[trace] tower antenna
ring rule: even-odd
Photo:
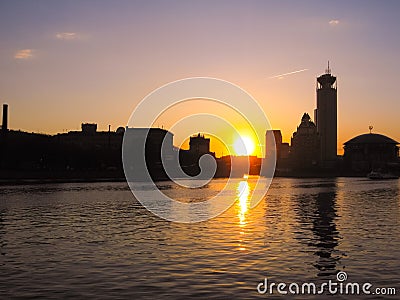
[[[372,132],[373,126],[371,124],[369,127],[370,135]]]
[[[329,64],[329,59],[328,61],[328,66],[327,64],[326,74],[331,74],[331,70]]]

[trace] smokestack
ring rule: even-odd
[[[3,104],[3,114],[2,125],[2,129],[3,131],[7,131],[8,129],[8,104]]]

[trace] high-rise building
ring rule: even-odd
[[[320,141],[320,159],[322,167],[333,167],[337,158],[337,90],[336,77],[331,75],[331,71],[329,67],[329,63],[325,73],[317,78],[317,86],[316,90],[317,98],[317,107],[315,111],[315,119]]]
[[[317,166],[318,162],[319,148],[319,137],[317,131],[316,125],[311,119],[308,113],[304,113],[302,117],[300,125],[297,127],[297,131],[293,133],[293,136],[291,140],[291,155],[293,167],[303,169],[301,168],[306,168],[305,169]]]
[[[265,157],[270,157],[275,154],[277,160],[278,158],[278,154],[280,153],[280,149],[282,144],[282,135],[280,130],[268,130],[266,131],[265,140]]]

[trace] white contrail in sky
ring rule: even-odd
[[[282,74],[270,77],[268,78],[281,78],[287,75],[290,75],[306,71],[309,69],[303,69],[295,71]]]

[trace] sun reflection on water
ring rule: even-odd
[[[251,195],[251,192],[249,184],[247,180],[243,180],[238,183],[237,189],[237,207],[238,225],[240,229],[238,240],[238,248],[241,252],[246,250],[245,244],[247,227],[247,223],[246,219],[249,208],[249,204]]]
[[[245,180],[239,182],[237,190],[238,195],[238,204],[239,208],[238,210],[239,224],[243,226],[244,225],[246,224],[246,212],[247,214],[249,204],[250,188],[248,183],[247,180]]]

